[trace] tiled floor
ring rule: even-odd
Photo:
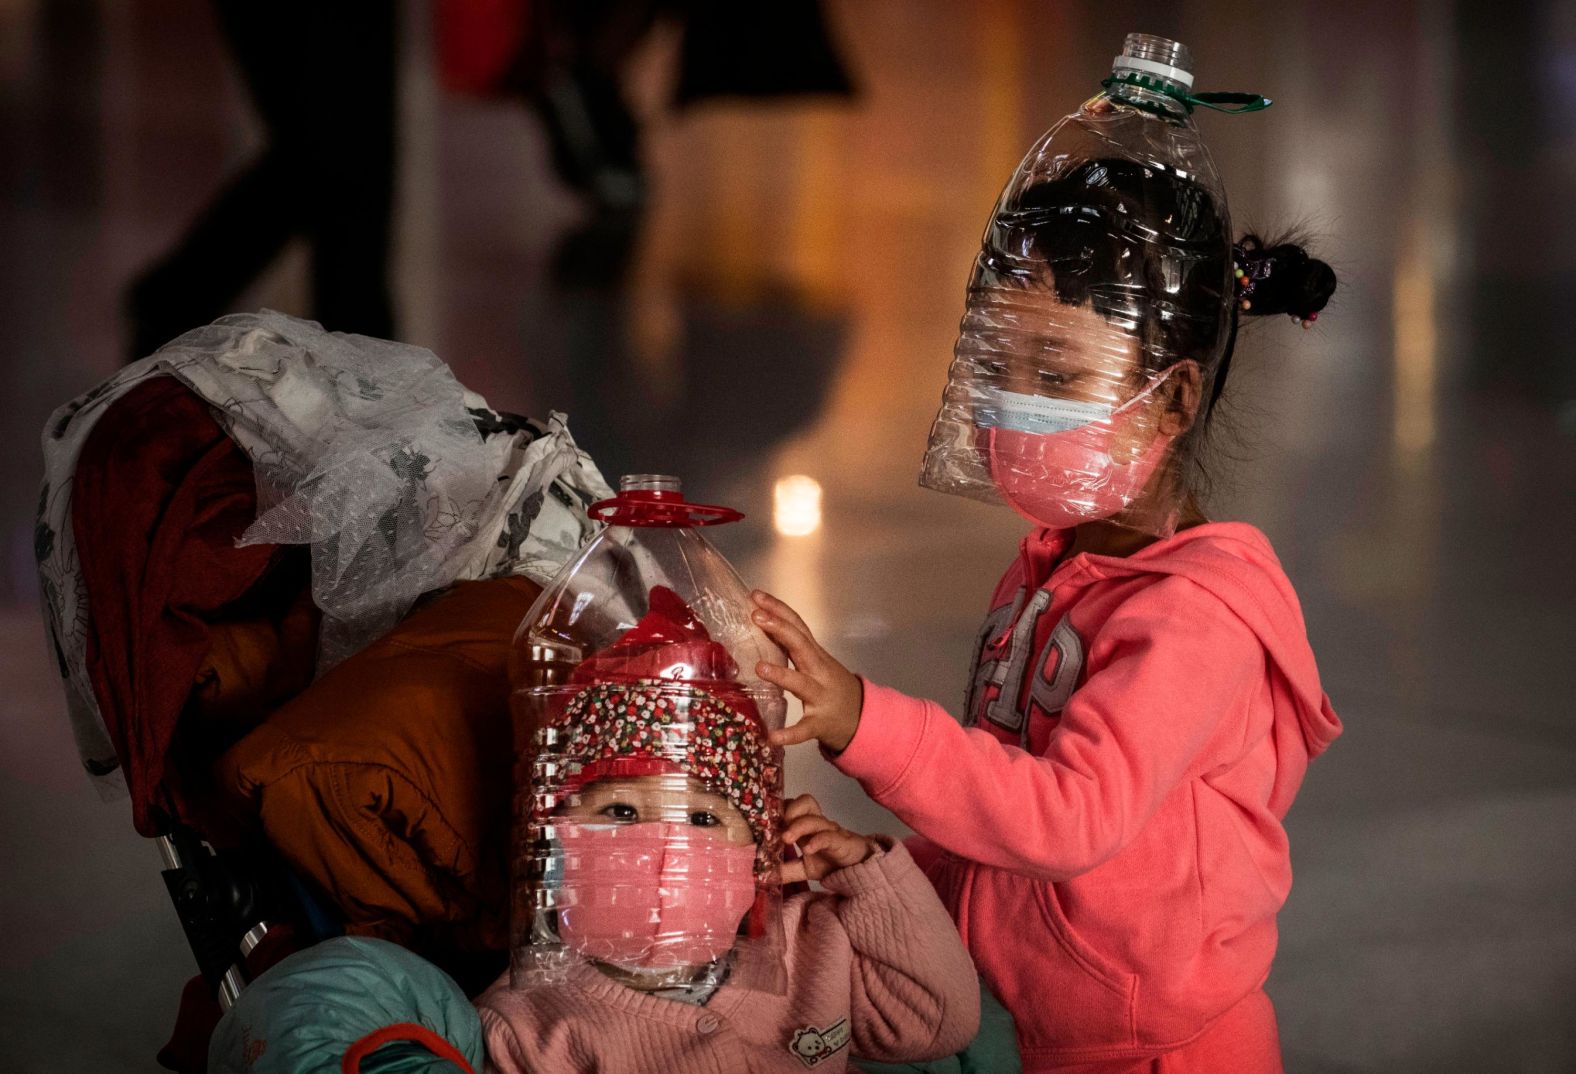
[[[1262,90],[1279,100],[1263,115],[1202,119],[1242,224],[1304,223],[1342,276],[1337,302],[1312,332],[1261,324],[1244,346],[1234,383],[1247,441],[1216,510],[1267,530],[1295,580],[1346,735],[1314,768],[1290,820],[1297,874],[1272,987],[1291,1071],[1569,1071],[1576,1063],[1576,734],[1571,651],[1576,647],[1576,374],[1565,312],[1576,276],[1571,65],[1576,23],[1563,5],[1406,2],[1302,5],[977,2],[847,0],[833,10],[864,93],[857,106],[717,107],[677,117],[656,108],[672,41],[658,40],[637,72],[658,196],[638,236],[577,236],[579,207],[547,178],[539,133],[519,108],[444,98],[431,82],[423,4],[408,13],[398,271],[404,337],[431,346],[494,405],[535,414],[559,408],[606,468],[680,471],[692,489],[751,513],[721,541],[745,574],[796,601],[848,663],[910,692],[958,701],[977,616],[1018,531],[1008,513],[918,490],[913,478],[950,352],[968,260],[998,187],[1032,137],[1089,93],[1128,29],[1171,33],[1193,45],[1203,87]],[[9,463],[0,472],[0,654],[7,713],[0,726],[0,836],[8,872],[0,893],[0,1032],[9,1071],[151,1070],[189,962],[148,846],[132,834],[123,802],[102,803],[78,771],[38,625],[29,543],[44,415],[112,370],[121,356],[117,288],[165,243],[249,145],[247,113],[199,0],[0,1],[0,434]],[[777,537],[770,524],[772,482],[799,472],[825,487],[824,525],[811,537]],[[811,756],[795,755],[789,774],[854,826],[893,823]],[[289,257],[246,301],[303,312],[300,257]],[[587,270],[568,280],[549,271],[570,241]]]

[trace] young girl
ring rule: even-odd
[[[747,987],[734,972],[739,938],[757,901],[756,867],[762,848],[771,846],[773,764],[764,728],[755,717],[710,695],[665,680],[590,686],[575,698],[554,732],[563,754],[589,758],[564,785],[569,799],[552,814],[560,851],[554,879],[556,936],[576,955],[563,980],[511,989],[507,976],[478,1000],[491,1070],[508,1074],[682,1071],[845,1071],[851,1054],[880,1060],[934,1059],[961,1051],[979,1027],[980,999],[976,972],[934,891],[901,845],[848,832],[822,815],[814,798],[801,795],[783,808],[782,842],[797,846],[802,857],[780,867],[783,883],[819,880],[826,890],[784,899],[786,992]],[[664,747],[663,724],[650,713],[682,696],[687,746],[679,751]]]
[[[1254,1074],[1281,1070],[1274,1010],[1262,988],[1276,947],[1276,916],[1292,882],[1284,818],[1309,763],[1341,730],[1322,688],[1296,597],[1265,537],[1249,524],[1209,520],[1200,501],[1199,448],[1225,384],[1240,316],[1284,312],[1307,324],[1334,291],[1334,273],[1293,244],[1231,243],[1223,197],[1190,121],[1165,113],[1170,92],[1125,97],[1113,89],[1067,119],[1032,151],[1003,196],[975,268],[947,393],[933,433],[923,484],[975,496],[988,489],[1034,524],[990,600],[961,723],[935,704],[856,677],[823,650],[791,607],[758,592],[755,619],[791,655],[793,669],[760,666],[757,673],[803,699],[804,719],[774,737],[783,744],[817,739],[836,765],[920,834],[915,849],[991,989],[1015,1017],[1026,1071],[1200,1071]],[[1176,49],[1142,69],[1183,75],[1180,45]]]

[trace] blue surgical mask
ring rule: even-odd
[[[1068,431],[1091,423],[1109,420],[1116,410],[1111,404],[1051,398],[990,387],[981,389],[974,410],[974,424],[980,428],[995,428],[1030,434],[1054,434]]]

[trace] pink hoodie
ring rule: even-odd
[[[947,914],[906,850],[887,841],[888,850],[825,877],[825,893],[804,893],[783,900],[787,989],[780,995],[726,983],[701,1006],[629,990],[585,963],[562,985],[510,990],[507,975],[476,1000],[487,1041],[489,1074],[654,1074],[658,1072],[742,1074],[815,1070],[819,1074],[838,1074],[850,1068],[850,1056],[897,1061],[940,1058],[963,1050],[979,1031],[979,981]]]
[[[926,866],[985,979],[1016,1020],[1026,1071],[1052,1071],[1076,1063],[1142,1058],[1179,1050],[1263,985],[1276,947],[1276,915],[1292,883],[1287,838],[1281,824],[1311,759],[1338,735],[1341,725],[1323,693],[1296,597],[1264,535],[1247,524],[1211,523],[1178,533],[1125,558],[1079,554],[1057,564],[1069,534],[1035,531],[997,588],[974,665],[964,727],[935,704],[867,682],[859,730],[835,763],[940,850]]]

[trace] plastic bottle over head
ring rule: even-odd
[[[783,692],[758,677],[758,663],[785,664],[784,655],[752,621],[749,589],[700,529],[742,517],[730,509],[687,502],[676,477],[635,474],[622,480],[619,495],[590,508],[607,525],[544,591],[516,632],[509,665],[516,738],[512,979],[518,988],[558,981],[576,965],[590,964],[623,979],[720,974],[769,990],[782,986],[778,881],[782,796],[781,754],[766,738],[785,721]]]
[[[1162,420],[1186,388],[1207,399],[1231,332],[1234,297],[1231,228],[1224,187],[1191,113],[1192,59],[1185,45],[1151,35],[1131,34],[1100,91],[1038,138],[1009,178],[988,220],[970,279],[954,358],[923,462],[920,483],[929,488],[1011,506],[1037,525],[1058,529],[1107,518],[1160,536],[1173,532],[1186,495],[1179,432],[1161,429]]]

